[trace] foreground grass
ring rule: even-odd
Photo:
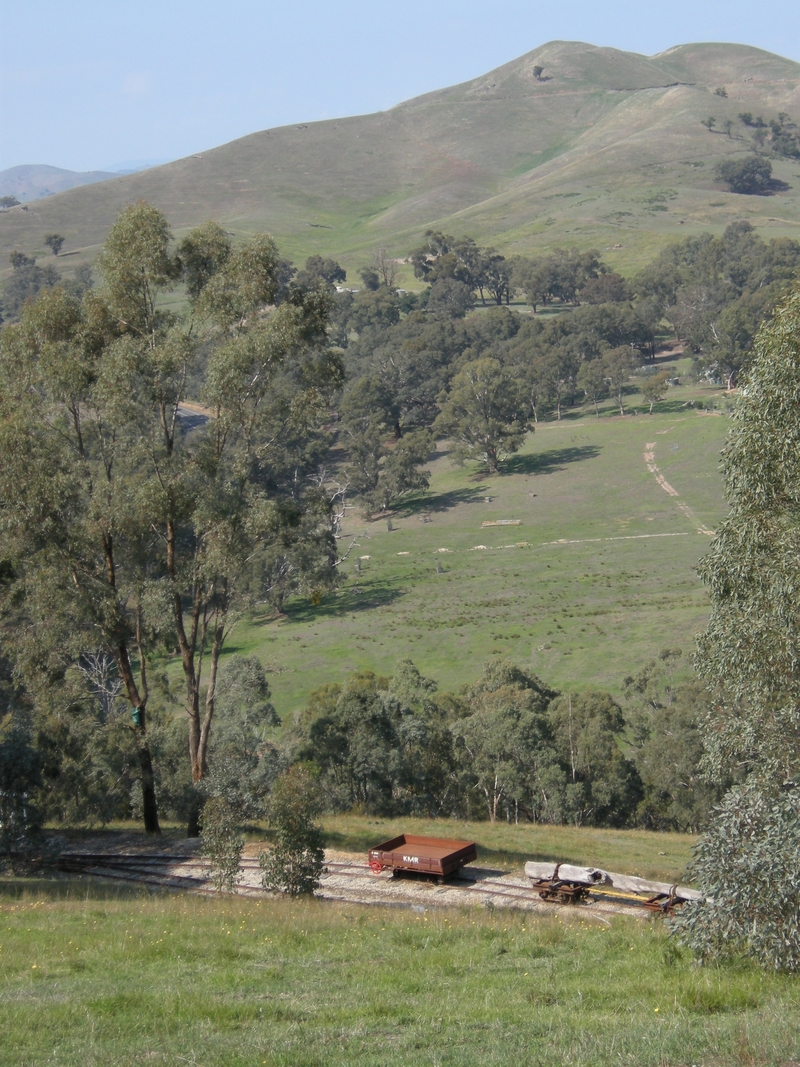
[[[660,923],[621,919],[604,926],[586,923],[568,912],[554,919],[479,910],[425,914],[281,900],[203,899],[192,897],[103,897],[102,889],[61,900],[41,884],[31,894],[8,882],[0,885],[0,1064],[123,1065],[139,1063],[252,1065],[531,1064],[618,1065],[785,1064],[799,1053],[800,988],[794,980],[746,967],[700,968],[672,945]]]

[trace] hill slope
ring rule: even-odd
[[[17,166],[0,171],[0,196],[14,196],[22,203],[36,199],[53,195],[79,186],[101,182],[116,177],[114,173],[102,171],[78,172],[42,164]]]
[[[237,234],[269,229],[285,252],[297,260],[313,252],[338,255],[348,267],[358,264],[379,241],[400,257],[429,225],[469,234],[508,253],[567,243],[613,249],[607,258],[627,266],[650,256],[671,234],[721,226],[745,216],[774,234],[795,232],[800,218],[800,166],[797,161],[775,160],[775,176],[791,187],[777,197],[745,197],[723,192],[710,173],[717,158],[750,151],[750,132],[736,118],[744,110],[769,117],[783,111],[800,121],[800,64],[744,45],[690,44],[650,57],[577,43],[551,42],[475,80],[419,97],[383,113],[263,131],[175,163],[70,191],[0,216],[0,261],[13,246],[35,253],[48,229],[65,234],[68,248],[92,257],[119,209],[141,197],[164,209],[178,231],[213,216]],[[732,137],[702,127],[701,118],[733,119]],[[713,94],[722,85],[728,98]]]

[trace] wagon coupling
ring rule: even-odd
[[[672,885],[668,893],[659,893],[647,899],[642,906],[648,910],[666,917],[674,916],[676,908],[686,902],[686,899],[678,894],[678,889],[677,885]]]

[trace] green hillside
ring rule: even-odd
[[[419,97],[382,113],[262,131],[201,154],[143,172],[62,193],[0,215],[0,263],[14,247],[35,254],[47,231],[64,233],[72,265],[94,256],[117,212],[129,202],[143,197],[165,211],[178,231],[213,216],[238,235],[267,229],[295,261],[315,252],[334,255],[353,268],[380,242],[401,258],[429,225],[469,234],[509,255],[566,243],[599,247],[610,264],[628,271],[646,259],[670,237],[701,229],[720,230],[733,219],[748,218],[769,236],[795,233],[800,220],[800,162],[774,159],[774,176],[789,187],[775,196],[745,196],[724,192],[711,173],[718,158],[750,152],[751,132],[737,118],[743,110],[769,118],[781,111],[800,121],[800,64],[744,45],[688,44],[651,57],[571,42],[551,42],[476,80]],[[700,122],[711,115],[718,121],[711,133]],[[729,137],[722,128],[726,118],[735,122]],[[728,97],[714,94],[722,86]]]
[[[53,195],[79,186],[108,180],[117,176],[113,173],[106,171],[77,172],[47,165],[34,165],[16,166],[0,172],[0,196],[12,196],[22,203]]]
[[[299,599],[277,620],[271,611],[242,620],[231,636],[225,653],[256,654],[268,668],[275,706],[284,718],[299,710],[312,690],[364,668],[391,675],[399,659],[408,657],[446,690],[474,680],[487,660],[499,655],[531,670],[558,689],[598,687],[620,694],[624,677],[637,672],[663,649],[680,647],[685,653],[679,674],[689,673],[696,634],[706,626],[709,598],[694,569],[710,542],[710,533],[726,512],[719,469],[719,454],[729,427],[725,395],[708,385],[676,388],[654,414],[620,418],[608,401],[599,420],[587,410],[539,426],[499,476],[453,466],[444,442],[429,463],[431,492],[394,512],[391,532],[385,520],[367,522],[354,511],[346,523],[341,548],[355,538],[340,591],[317,607]],[[652,453],[657,470],[677,496],[661,487],[644,454]],[[689,403],[716,406],[713,415]]]

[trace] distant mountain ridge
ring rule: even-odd
[[[42,164],[16,166],[0,172],[0,196],[14,196],[22,203],[63,192],[79,186],[100,182],[117,177],[117,173],[103,171],[77,172]]]
[[[629,269],[645,261],[675,235],[722,227],[744,217],[764,230],[764,236],[797,235],[800,224],[800,164],[796,160],[772,159],[775,177],[785,184],[779,196],[734,195],[714,178],[714,163],[730,156],[745,158],[753,151],[753,132],[737,116],[747,112],[769,118],[783,111],[800,124],[800,64],[746,45],[685,44],[651,57],[574,42],[553,41],[542,46],[476,79],[417,97],[385,112],[265,130],[163,166],[64,192],[0,215],[0,269],[12,247],[35,255],[47,231],[59,231],[79,257],[93,258],[118,211],[141,197],[163,209],[178,232],[213,217],[238,236],[266,229],[274,235],[282,252],[297,261],[312,253],[337,256],[349,269],[365,261],[378,243],[398,258],[406,255],[428,226],[468,235],[507,254],[528,253],[561,244],[601,248],[608,263]],[[713,116],[712,130],[701,123]]]

